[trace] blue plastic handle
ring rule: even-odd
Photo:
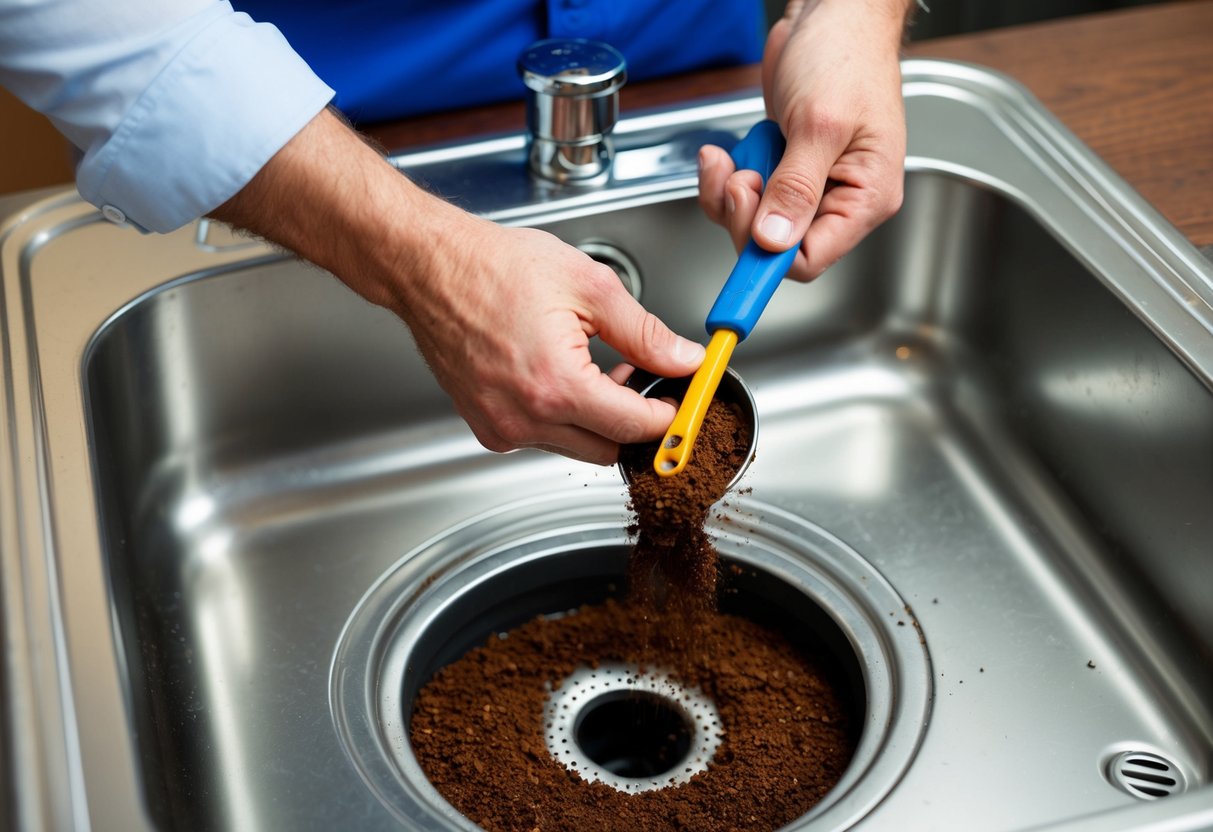
[[[748,336],[794,260],[799,247],[795,245],[785,252],[773,253],[762,248],[751,239],[743,250],[708,315],[705,323],[709,334],[721,329],[728,329],[737,333],[740,341]],[[785,141],[777,124],[768,119],[754,125],[747,134],[734,148],[731,155],[738,169],[752,169],[760,174],[764,185],[782,157]]]

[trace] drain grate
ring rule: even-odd
[[[542,494],[514,502],[457,525],[401,558],[368,592],[346,624],[330,669],[330,701],[335,729],[356,771],[374,793],[408,829],[472,829],[471,822],[457,817],[426,777],[413,751],[408,729],[416,694],[454,643],[474,644],[529,617],[607,597],[624,582],[631,543],[617,485]],[[896,785],[915,756],[932,708],[931,663],[921,634],[884,613],[907,604],[872,565],[831,534],[777,507],[741,495],[714,513],[713,537],[723,561],[737,568],[730,603],[821,638],[854,685],[859,743],[842,779],[805,818],[788,828],[848,829]],[[689,779],[717,755],[725,728],[704,691],[656,690],[657,714],[646,721],[649,743],[638,748],[593,744],[636,713],[599,706],[579,740],[612,766],[616,755],[625,774],[617,775],[587,756],[580,777],[595,772],[624,792],[644,792]],[[626,776],[661,767],[683,752],[681,763],[660,775]],[[562,738],[577,743],[576,724],[565,724]],[[632,667],[631,677],[652,685],[660,674],[637,675]],[[676,740],[662,743],[660,731],[673,727]],[[553,695],[581,689],[566,681]],[[536,718],[557,728],[544,710]],[[567,712],[580,712],[581,694]]]
[[[1114,785],[1133,796],[1145,800],[1154,800],[1183,792],[1187,784],[1178,766],[1166,758],[1152,752],[1131,751],[1118,754],[1111,759],[1107,767],[1108,778]]]
[[[696,688],[682,686],[665,673],[617,664],[579,668],[551,692],[545,712],[545,738],[552,756],[588,782],[601,782],[623,792],[636,793],[682,784],[706,769],[721,740],[721,724],[714,704]]]

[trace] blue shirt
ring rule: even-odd
[[[641,80],[705,67],[756,62],[761,59],[766,27],[763,6],[754,0],[450,0],[440,3],[422,0],[233,0],[235,5],[257,19],[274,23],[315,72],[336,91],[335,104],[356,122],[369,122],[523,97],[524,89],[515,68],[518,56],[534,41],[549,37],[577,37],[607,42],[625,55],[629,80]]]
[[[714,64],[756,61],[760,57],[763,26],[759,6],[751,0],[463,0],[441,4],[414,0],[237,0],[255,16],[234,10],[227,0],[0,0],[0,83],[50,119],[84,154],[76,175],[79,192],[109,218],[156,231],[170,231],[214,209],[239,191],[258,170],[336,95],[336,102],[355,120],[371,121],[522,96],[514,62],[527,44],[546,36],[581,36],[605,40],[623,51],[634,79]],[[262,15],[274,24],[253,21]]]

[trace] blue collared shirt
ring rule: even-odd
[[[515,69],[517,58],[535,40],[552,37],[576,37],[607,42],[625,55],[629,80],[642,80],[706,67],[758,62],[761,58],[766,28],[763,5],[755,0],[449,0],[439,3],[426,0],[233,0],[236,7],[277,25],[317,74],[336,90],[335,104],[356,122],[367,123],[453,108],[521,98],[525,91]]]
[[[760,57],[763,28],[760,8],[749,0],[462,0],[441,4],[411,0],[238,0],[241,12],[223,0],[0,0],[0,83],[50,119],[84,154],[76,175],[79,192],[110,218],[156,231],[170,231],[214,209],[236,193],[292,137],[332,99],[355,120],[366,122],[522,96],[514,64],[524,47],[543,36],[578,36],[605,40],[623,51],[633,79],[717,64],[752,62]]]

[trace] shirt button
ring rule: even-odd
[[[127,220],[126,216],[122,210],[110,204],[106,204],[101,207],[101,212],[104,218],[109,221],[116,224],[124,224]]]

